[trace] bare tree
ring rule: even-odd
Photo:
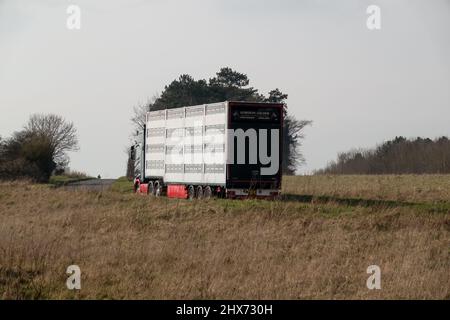
[[[41,182],[47,182],[54,170],[62,168],[68,163],[68,159],[67,152],[78,150],[78,142],[75,128],[73,124],[65,121],[62,117],[51,114],[46,115],[36,114],[31,116],[23,130],[16,132],[8,139],[0,141],[0,179],[9,179],[26,178]]]
[[[146,117],[147,112],[148,112],[152,109],[154,102],[158,99],[158,95],[156,94],[150,99],[148,99],[147,103],[142,104],[138,104],[138,105],[133,107],[133,115],[131,119],[132,124],[133,122],[135,133],[134,131],[133,136],[136,136],[135,132],[141,132],[143,129],[145,125]]]
[[[146,113],[153,109],[154,102],[160,97],[156,94],[150,99],[148,99],[147,103],[139,104],[133,107],[133,114],[130,120],[133,124],[132,143],[132,148],[127,150],[128,157],[127,158],[127,169],[126,176],[130,178],[140,173],[141,169],[140,149],[141,147],[143,131],[145,127],[146,119]]]
[[[127,171],[126,176],[130,179],[139,174],[141,165],[140,160],[139,146],[142,141],[142,134],[145,127],[146,117],[147,112],[150,110],[151,101],[146,104],[141,104],[133,107],[133,115],[131,121],[134,126],[134,131],[132,134],[132,144],[131,149],[128,150],[127,167]]]
[[[30,134],[39,137],[44,138],[49,142],[52,154],[53,161],[59,165],[63,165],[67,164],[68,160],[67,152],[71,151],[75,151],[79,149],[77,136],[77,132],[72,122],[68,122],[61,116],[53,114],[33,114],[30,118],[24,129]]]
[[[304,163],[305,161],[300,149],[302,145],[302,141],[305,139],[304,132],[304,128],[312,124],[312,121],[308,120],[298,120],[291,115],[286,115],[284,123],[283,132],[283,161],[282,163],[283,173],[287,175],[294,175],[298,167]]]
[[[142,131],[144,127],[146,119],[146,114],[149,110],[149,106],[146,104],[140,104],[142,105],[134,106],[133,109],[133,115],[131,119],[132,124],[133,123],[135,131],[138,132],[138,131]],[[135,132],[132,134],[135,135]]]

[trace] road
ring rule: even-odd
[[[86,180],[67,184],[63,188],[70,190],[81,190],[79,189],[94,191],[101,191],[109,189],[113,183],[114,183],[115,179],[92,179],[90,180]]]

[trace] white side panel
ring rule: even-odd
[[[213,104],[179,108],[150,112],[147,115],[146,171],[146,177],[162,177],[166,183],[203,184],[213,184],[224,185],[226,181],[225,171],[226,163],[226,147],[227,143],[225,138],[227,119],[227,102]]]
[[[225,185],[226,181],[225,172],[226,174],[225,138],[227,123],[227,102],[211,104],[205,106],[205,116],[203,152],[204,161],[204,184],[218,184]]]
[[[164,110],[158,110],[160,111],[155,111],[147,113],[147,128],[163,128],[165,127],[165,123],[166,111]]]

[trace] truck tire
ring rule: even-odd
[[[195,197],[195,191],[194,186],[190,185],[188,188],[188,198],[189,200],[193,200]]]
[[[148,184],[148,192],[147,190],[148,195],[153,196],[154,194],[154,186],[153,181],[150,181]]]
[[[203,190],[202,186],[197,186],[196,194],[196,198],[200,200],[203,198]]]
[[[154,187],[154,196],[156,197],[160,197],[162,192],[162,187],[159,181],[156,181]]]
[[[211,198],[212,192],[212,191],[210,186],[206,186],[204,189],[203,194],[203,199],[207,200]]]

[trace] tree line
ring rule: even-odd
[[[408,139],[401,136],[370,149],[358,149],[345,152],[339,154],[336,161],[332,161],[323,169],[317,171],[316,174],[446,174],[450,173],[450,140],[444,136],[433,140],[428,138],[422,138]]]
[[[249,86],[250,81],[247,75],[236,71],[228,67],[224,67],[219,70],[213,78],[196,80],[191,76],[187,74],[180,75],[178,79],[173,80],[170,84],[166,85],[162,93],[151,101],[140,106],[134,108],[134,114],[131,120],[135,125],[135,130],[141,133],[145,122],[145,115],[147,111],[162,110],[168,108],[173,108],[205,104],[226,101],[264,102],[281,103],[285,104],[284,113],[285,118],[283,130],[283,158],[282,169],[284,174],[292,175],[305,160],[300,150],[304,136],[304,128],[312,123],[310,120],[297,120],[288,110],[286,102],[288,95],[282,92],[277,88],[271,91],[266,95],[260,93],[258,89]],[[130,156],[127,163],[127,176],[133,175],[131,167]],[[136,165],[137,170],[140,165]]]
[[[48,182],[52,173],[64,170],[69,161],[67,152],[78,150],[78,143],[76,130],[73,123],[65,121],[61,116],[50,114],[35,114],[30,117],[27,123],[22,130],[13,133],[11,137],[4,139],[0,138],[0,180],[30,179],[36,182]]]

